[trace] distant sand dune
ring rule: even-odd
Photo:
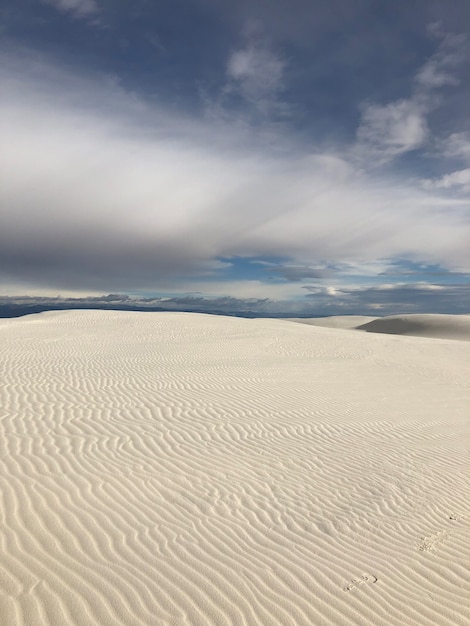
[[[281,320],[252,320],[180,313],[72,312],[54,312],[0,321],[0,484],[2,521],[0,527],[0,624],[8,626],[121,625],[251,626],[378,625],[462,626],[470,622],[468,551],[470,535],[470,496],[468,458],[470,395],[470,347],[462,341],[430,341],[288,324]]]
[[[349,315],[347,316],[331,316],[320,318],[284,318],[288,321],[292,321],[317,326],[342,329],[352,329],[378,318],[367,316],[361,316]]]
[[[432,338],[453,339],[470,341],[470,315],[415,314],[380,317],[378,318],[363,316],[334,316],[322,318],[287,318],[287,320],[317,326],[346,329],[354,329],[377,333],[427,337]]]
[[[367,323],[357,326],[358,329],[370,332],[416,336],[435,338],[452,339],[470,341],[470,315],[409,314],[411,315],[391,316],[376,319]]]

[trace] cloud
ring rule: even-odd
[[[324,266],[322,267],[313,267],[294,265],[277,265],[275,266],[269,267],[265,270],[270,273],[278,276],[290,282],[298,282],[310,278],[322,278],[331,274],[331,270]]]
[[[445,156],[458,158],[470,163],[470,133],[466,133],[452,133],[446,140],[442,142],[442,151]]]
[[[470,284],[453,284],[448,285],[423,283],[407,284],[402,284],[386,284],[375,286],[363,286],[335,288],[322,288],[312,287],[306,297],[315,309],[332,315],[358,313],[356,314],[388,315],[404,313],[443,313],[470,314]]]
[[[96,0],[42,0],[43,3],[54,7],[63,12],[68,13],[79,19],[86,18],[96,15],[99,11],[99,9]]]
[[[258,25],[250,23],[243,29],[241,45],[229,54],[226,64],[225,82],[213,96],[202,90],[202,95],[208,117],[224,120],[238,118],[240,125],[256,122],[266,125],[271,123],[278,118],[285,118],[290,110],[290,106],[281,97],[285,87],[285,71],[288,64],[287,59],[274,50]]]
[[[247,100],[258,107],[266,106],[266,101],[275,97],[282,87],[282,79],[286,62],[267,49],[250,44],[245,47],[234,52],[229,58],[227,68],[227,75],[231,83],[226,89],[233,91],[237,91]]]
[[[466,169],[455,171],[451,173],[435,179],[429,179],[423,180],[423,186],[427,189],[454,189],[459,192],[464,193],[470,192],[470,168],[466,168]]]
[[[366,104],[363,109],[361,124],[357,133],[359,143],[378,153],[386,160],[418,148],[423,145],[428,135],[428,129],[426,119],[426,108],[421,104],[412,100],[401,100],[383,106],[374,104]]]
[[[4,90],[0,107],[3,181],[0,191],[3,224],[0,233],[0,277],[3,283],[17,290],[29,286],[54,290],[173,293],[191,289],[222,295],[276,297],[301,297],[299,280],[314,277],[305,275],[339,263],[365,263],[397,255],[438,262],[448,267],[469,264],[467,203],[451,194],[424,189],[411,181],[396,184],[396,179],[373,178],[338,154],[313,152],[283,146],[283,134],[278,135],[277,153],[265,145],[252,127],[245,133],[227,123],[216,126],[149,103],[122,89],[117,82],[98,75],[72,75],[67,69],[25,52],[3,51],[0,77]],[[217,259],[278,257],[290,260],[278,275],[288,281],[283,290],[253,282],[238,285],[224,281],[225,266]]]
[[[453,86],[458,85],[460,81],[453,72],[455,68],[463,59],[463,49],[466,42],[465,36],[461,35],[449,34],[440,35],[439,31],[434,31],[436,35],[443,38],[438,49],[416,74],[415,81],[419,89],[424,90],[430,90],[439,88],[448,85]]]
[[[422,179],[421,183],[424,189],[431,190],[448,190],[453,191],[459,194],[466,194],[470,192],[470,168],[466,167],[434,178]],[[466,164],[470,164],[470,133],[455,133],[437,145],[441,153],[448,157],[459,160]]]
[[[372,155],[382,164],[408,152],[421,148],[426,142],[430,135],[427,118],[430,112],[437,108],[440,102],[437,90],[446,86],[455,86],[460,82],[453,72],[458,64],[462,61],[465,37],[459,35],[447,34],[441,36],[442,40],[435,54],[419,69],[414,78],[414,89],[410,97],[383,104],[369,102],[363,103],[361,120],[357,133],[357,153],[368,158]]]
[[[470,284],[445,285],[417,283],[408,284],[353,287],[307,286],[309,293],[301,299],[276,299],[259,296],[233,296],[211,297],[194,295],[162,297],[132,297],[120,294],[99,295],[94,297],[80,297],[0,296],[0,317],[22,315],[43,310],[59,309],[92,308],[126,310],[153,310],[186,311],[232,315],[261,316],[304,316],[341,315],[354,314],[379,316],[406,313],[443,313],[470,314]]]

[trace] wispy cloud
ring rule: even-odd
[[[470,168],[465,169],[456,171],[438,178],[432,179],[427,179],[422,181],[423,185],[426,189],[452,189],[461,193],[470,193]]]
[[[364,106],[361,124],[358,130],[357,137],[360,145],[380,157],[381,161],[386,161],[399,155],[418,148],[425,142],[429,132],[426,119],[427,107],[422,103],[409,99],[390,103],[386,105],[368,104]]]
[[[241,45],[230,52],[226,61],[225,82],[212,96],[203,91],[202,93],[207,111],[211,117],[227,120],[236,120],[250,124],[254,122],[266,124],[272,123],[278,118],[286,117],[291,107],[281,98],[285,87],[285,72],[289,61],[277,50],[270,43],[258,25],[249,24],[243,31]]]
[[[463,51],[466,41],[465,36],[448,33],[444,34],[440,33],[438,25],[431,25],[430,31],[437,37],[442,39],[438,49],[416,74],[415,81],[418,86],[418,94],[419,89],[425,91],[436,89],[449,85],[454,86],[459,84],[460,80],[455,74],[455,70],[458,65],[464,58]]]
[[[470,163],[470,133],[453,133],[441,143],[441,151],[445,156],[458,158]]]
[[[94,16],[100,11],[96,0],[40,0],[44,3],[52,6],[63,12],[68,13],[73,17],[80,19],[87,18]]]
[[[283,74],[286,62],[265,47],[251,43],[233,53],[228,60],[227,69],[227,75],[230,82],[226,87],[226,92],[236,92],[256,107],[264,110],[281,90]]]
[[[414,78],[414,88],[410,97],[383,104],[368,102],[363,104],[361,122],[357,132],[357,149],[359,154],[368,158],[372,155],[382,164],[396,157],[419,148],[425,144],[430,135],[427,118],[430,112],[439,106],[440,98],[438,90],[444,87],[459,85],[459,80],[455,74],[455,70],[463,57],[464,37],[459,35],[447,34],[441,36],[442,40],[436,53],[419,69]]]
[[[470,194],[470,167],[464,167],[433,178],[425,178],[420,181],[424,189],[429,190],[447,190],[452,191],[458,194]],[[455,168],[455,160],[459,161],[463,164],[470,166],[470,133],[462,133],[454,133],[443,140],[436,142],[437,147],[436,156],[444,156],[452,159]]]

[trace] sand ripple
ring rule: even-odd
[[[8,625],[280,625],[461,625],[469,623],[470,573],[468,567],[470,496],[467,455],[470,396],[470,352],[467,342],[437,341],[308,327],[278,320],[247,320],[190,314],[77,311],[36,315],[0,323],[1,360],[0,421],[1,432],[0,623]]]

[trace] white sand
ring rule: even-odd
[[[406,314],[408,315],[387,316],[378,318],[363,316],[333,316],[322,318],[285,318],[289,321],[298,322],[311,325],[331,328],[352,329],[385,334],[393,334],[434,338],[453,339],[470,341],[470,315],[419,314]]]
[[[373,320],[357,326],[358,329],[363,331],[391,334],[463,340],[470,341],[470,315],[465,315],[409,314],[411,315],[390,316]]]
[[[0,321],[1,367],[0,413],[1,423],[0,625],[80,625],[320,625],[462,625],[470,623],[470,481],[468,449],[470,430],[470,345],[464,342],[318,328],[276,320],[251,320],[179,313],[73,312],[56,312]]]
[[[311,325],[330,328],[349,329],[354,329],[363,324],[376,320],[378,318],[367,316],[361,316],[350,315],[346,316],[331,316],[320,318],[285,318],[286,320]]]

